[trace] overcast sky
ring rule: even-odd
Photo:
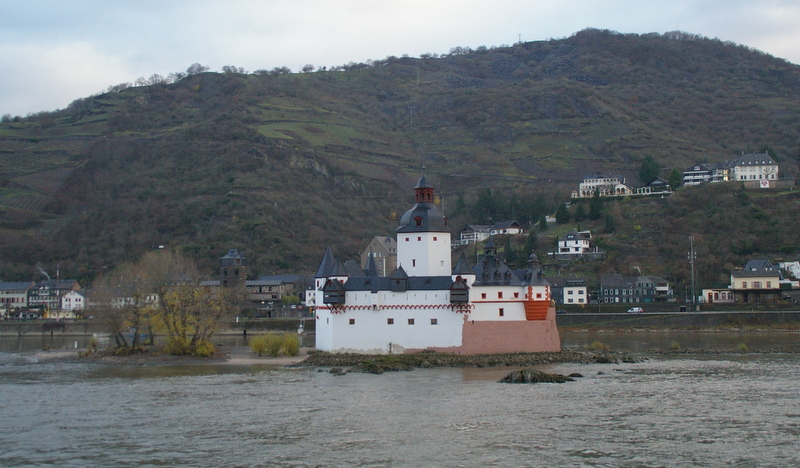
[[[76,99],[103,91],[109,86],[156,74],[184,71],[196,61],[216,71],[229,64],[251,71],[286,66],[296,72],[304,65],[331,66],[394,56],[449,52],[452,47],[496,46],[518,42],[562,38],[588,27],[631,33],[681,31],[741,43],[800,65],[800,3],[796,0],[595,0],[237,0],[0,0],[0,114],[20,115],[63,108]]]

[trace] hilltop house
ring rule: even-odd
[[[471,269],[463,253],[455,268],[451,267],[450,228],[444,215],[434,204],[434,190],[422,176],[414,189],[416,202],[402,217],[397,230],[397,269],[388,276],[378,276],[374,262],[370,261],[366,271],[347,266],[336,259],[328,248],[315,275],[314,295],[307,298],[307,303],[315,308],[317,349],[330,352],[385,353],[406,353],[427,350],[470,354],[487,353],[553,351],[561,349],[555,321],[555,311],[551,304],[550,289],[535,255],[531,255],[526,270],[511,270],[498,255],[493,242],[489,240],[477,265]]]
[[[685,186],[698,185],[704,183],[713,183],[726,181],[730,181],[730,170],[727,164],[719,163],[701,163],[690,167],[683,171],[683,182]]]
[[[736,181],[766,181],[769,185],[769,181],[778,181],[779,168],[778,164],[770,157],[768,153],[758,153],[754,154],[744,154],[738,158],[734,159],[729,165],[733,175],[732,179]]]
[[[597,191],[601,197],[618,196],[629,195],[635,193],[631,186],[626,185],[624,179],[620,180],[619,176],[605,176],[601,174],[587,175],[580,184],[578,191],[573,191],[572,198],[591,198]]]
[[[752,182],[758,182],[761,187],[771,187],[779,179],[779,166],[768,153],[743,154],[730,162],[720,163],[703,163],[692,166],[683,171],[683,177],[684,185],[696,185],[707,182],[711,183],[731,181]]]
[[[593,258],[601,257],[605,254],[596,247],[592,247],[591,242],[592,236],[591,231],[579,231],[573,230],[558,239],[558,244],[557,251],[550,254],[561,260],[567,260],[576,259],[585,256]]]
[[[592,237],[591,235],[591,231],[583,231],[579,232],[574,229],[558,239],[558,254],[563,255],[574,255],[578,256],[591,251],[591,247],[590,242]]]
[[[496,223],[489,225],[467,225],[460,233],[460,239],[452,244],[455,246],[463,245],[481,242],[494,235],[518,235],[524,233],[524,227],[514,220],[509,220]]]

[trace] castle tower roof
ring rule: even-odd
[[[422,176],[415,187],[415,205],[402,216],[396,232],[400,233],[417,232],[449,232],[452,230],[447,225],[447,220],[443,213],[434,205],[434,189],[426,180],[424,176]]]

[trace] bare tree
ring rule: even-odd
[[[195,75],[201,73],[206,72],[210,70],[210,67],[202,65],[199,63],[194,63],[188,67],[187,72],[186,70],[187,75]]]
[[[243,67],[229,66],[223,66],[222,69],[224,73],[229,74],[245,74],[247,73]]]

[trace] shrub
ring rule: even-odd
[[[260,357],[267,352],[267,339],[266,335],[260,335],[251,339],[249,343],[250,349]]]
[[[206,340],[201,340],[195,344],[192,354],[199,357],[208,357],[214,354],[216,350],[213,344]]]
[[[170,337],[167,345],[165,349],[166,352],[171,355],[185,355],[190,354],[190,347],[187,339],[182,337]]]
[[[277,357],[280,353],[283,343],[283,339],[281,335],[274,334],[270,334],[265,336],[266,343],[265,352],[271,356]]]
[[[671,344],[671,348],[675,350],[676,350],[680,349],[680,345],[679,342],[675,341],[672,341]]]
[[[588,345],[588,348],[592,350],[602,351],[606,351],[610,349],[610,346],[607,345],[597,340],[594,341]]]
[[[290,356],[297,356],[299,353],[300,345],[300,341],[298,335],[294,333],[285,333],[282,338],[283,344],[282,346],[285,353]]]

